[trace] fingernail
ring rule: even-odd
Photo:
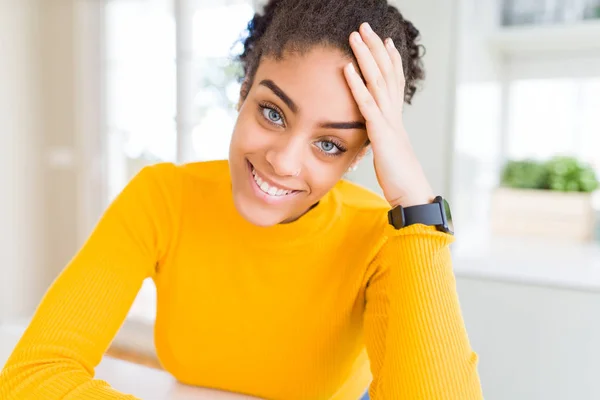
[[[373,31],[369,23],[366,23],[364,24],[366,33],[370,34],[374,32]]]
[[[353,63],[351,62],[347,64],[347,68],[352,72],[356,72],[356,70]]]
[[[353,35],[353,40],[357,43],[362,43],[363,41],[361,36],[360,33],[356,32]]]
[[[390,38],[389,37],[386,41],[387,46],[392,49],[395,47],[393,40]]]

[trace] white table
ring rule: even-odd
[[[105,357],[96,370],[96,378],[104,380],[111,384],[116,390],[133,395],[144,400],[258,400],[253,397],[208,389],[188,386],[178,383],[169,373],[108,357]],[[19,338],[23,329],[15,326],[0,326],[0,369],[3,367]]]

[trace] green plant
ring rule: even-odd
[[[501,179],[501,185],[507,187],[525,189],[541,189],[568,192],[591,192],[597,189],[600,185],[594,171],[591,166],[584,164],[573,157],[561,156],[557,156],[545,162],[530,160],[514,160],[507,162],[503,169]]]
[[[599,184],[595,172],[591,167],[580,162],[576,159],[572,157],[559,156],[554,158],[547,162],[546,167],[548,171],[549,185],[551,190],[570,192],[591,192],[598,188]]]
[[[504,167],[501,178],[501,185],[507,187],[525,189],[547,189],[548,175],[547,170],[543,164],[537,161],[531,160],[522,160],[520,161],[514,160],[508,162]]]

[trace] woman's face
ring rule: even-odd
[[[335,185],[354,162],[364,155],[367,136],[364,122],[343,74],[343,67],[350,61],[339,50],[318,47],[305,54],[288,54],[278,61],[272,58],[263,58],[257,70],[254,82],[241,106],[231,143],[229,157],[234,202],[238,211],[246,219],[255,225],[266,226],[293,221],[305,213]]]

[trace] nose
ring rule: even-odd
[[[268,150],[266,154],[266,160],[271,166],[275,174],[282,176],[296,176],[301,172],[304,148],[305,144],[298,138],[294,139],[295,138],[283,138],[279,143]]]

